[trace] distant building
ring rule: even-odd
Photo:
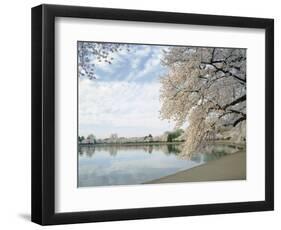
[[[117,143],[118,135],[115,133],[114,133],[110,135],[110,139],[109,137],[111,143]]]
[[[144,141],[148,142],[152,142],[153,140],[153,138],[151,134],[149,134],[149,135],[144,137]]]

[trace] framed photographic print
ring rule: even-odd
[[[49,5],[40,5],[32,9],[32,221],[42,225],[185,216],[273,210],[274,203],[274,20],[270,19],[160,12],[102,8]]]

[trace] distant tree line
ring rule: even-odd
[[[84,136],[78,136],[78,142],[80,143],[91,144],[95,144],[96,142],[96,138],[93,134],[89,134],[86,139]]]
[[[177,129],[177,130],[169,132],[167,132],[168,136],[167,134],[167,142],[171,142],[175,141],[175,139],[181,136],[184,132],[184,130],[182,129]]]
[[[100,139],[96,139],[95,135],[91,134],[86,137],[82,136],[78,136],[78,143],[83,144],[98,144],[105,143],[103,144],[110,143],[120,143],[118,144],[127,143],[146,143],[171,142],[175,142],[184,141],[179,138],[180,137],[181,137],[185,130],[181,129],[177,129],[177,130],[165,132],[163,135],[153,137],[151,133],[146,136],[142,137],[120,137],[115,133],[110,135],[109,138]]]

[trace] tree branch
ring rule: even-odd
[[[232,125],[234,126],[232,127],[235,127],[241,122],[245,120],[246,120],[246,116],[242,116],[244,117],[241,117],[235,121]]]
[[[229,107],[237,104],[241,102],[246,101],[246,94],[242,96],[231,102],[232,103],[227,104],[222,107],[224,110]]]
[[[212,65],[216,68],[216,72],[220,72],[220,71],[224,73],[224,74],[228,74],[238,80],[242,83],[246,83],[246,79],[243,79],[241,78],[229,71],[224,70],[221,68],[219,68],[214,65]]]

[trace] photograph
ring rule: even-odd
[[[236,180],[246,180],[246,74],[247,48],[189,46],[154,44],[143,44],[85,41],[77,41],[78,120],[77,147],[77,187],[154,184]]]
[[[73,224],[178,217],[212,215],[214,219],[219,214],[274,211],[274,33],[274,18],[243,14],[235,17],[235,12],[216,15],[200,13],[196,11],[162,11],[158,8],[151,9],[151,3],[146,9],[82,6],[43,4],[32,7],[31,14],[31,181],[31,221],[41,225]]]

